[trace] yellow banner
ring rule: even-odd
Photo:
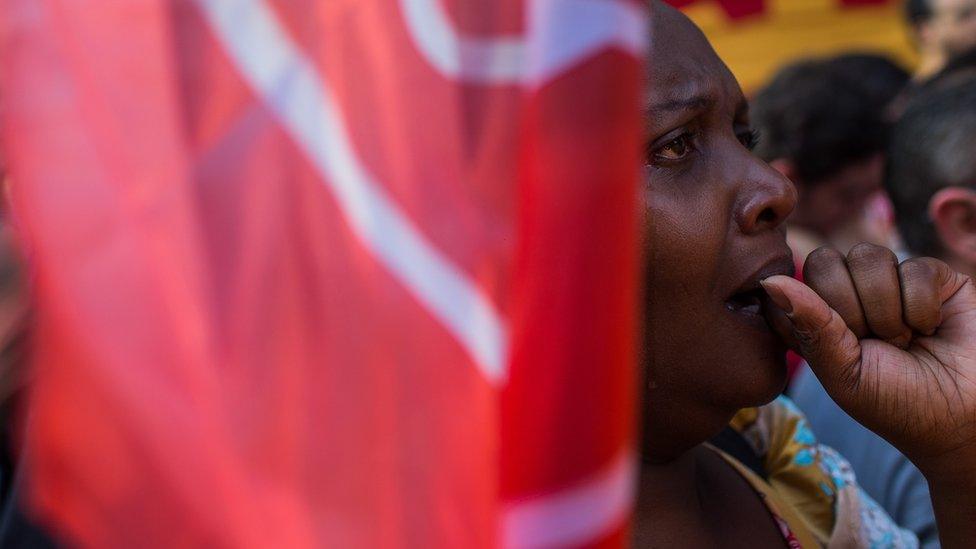
[[[720,56],[730,67],[748,94],[766,82],[773,72],[785,64],[800,58],[850,51],[886,53],[909,68],[915,65],[916,59],[903,15],[902,2],[895,0],[868,3],[839,0],[708,0],[688,1],[676,0],[674,4],[687,4],[681,7],[704,31]]]

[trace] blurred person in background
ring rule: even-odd
[[[976,76],[976,47],[963,54],[953,58],[939,72],[922,82],[917,82],[905,88],[904,92],[900,94],[889,108],[889,116],[893,119],[899,118],[906,108],[910,105],[914,98],[924,95],[936,90],[947,88]]]
[[[883,223],[864,226],[865,213],[880,193],[884,161],[883,153],[888,129],[884,108],[903,88],[908,79],[907,73],[885,58],[864,53],[828,59],[805,60],[789,65],[777,73],[768,85],[759,91],[752,102],[755,122],[759,135],[756,153],[796,185],[799,195],[798,206],[789,220],[789,243],[798,262],[819,246],[830,244],[845,252],[860,240],[891,247],[890,232]],[[884,218],[883,212],[872,219]]]
[[[907,18],[920,56],[920,60],[914,78],[919,82],[927,80],[943,69],[950,60],[976,47],[976,0],[908,0],[905,6]]]
[[[885,184],[894,206],[897,226],[909,253],[940,258],[961,273],[976,277],[976,155],[976,76],[947,85],[917,96],[893,130],[888,151]],[[791,394],[823,441],[848,457],[863,488],[874,496],[900,524],[916,532],[925,545],[935,546],[937,538],[927,483],[915,466],[888,443],[854,421],[834,403],[812,373],[805,370],[795,381]]]
[[[892,139],[885,183],[894,203],[898,228],[909,251],[916,255],[929,255],[940,258],[960,272],[976,277],[976,153],[976,76],[944,88],[934,90],[915,99],[895,128]]]
[[[854,52],[837,55],[829,60],[830,64],[853,80],[870,96],[872,104],[881,107],[889,103],[910,82],[910,74],[900,65],[885,55],[865,52]]]
[[[782,68],[752,101],[753,119],[759,135],[756,153],[793,182],[799,193],[798,205],[789,221],[788,241],[793,252],[798,272],[802,272],[802,261],[816,248],[829,243],[844,252],[857,243],[864,241],[888,247],[896,247],[891,209],[881,190],[884,145],[888,128],[884,108],[909,82],[909,74],[885,56],[865,53],[850,53],[833,58],[800,61]],[[800,367],[800,358],[791,352],[787,360],[791,380]]]
[[[895,119],[892,115],[891,104],[910,84],[910,73],[885,55],[869,53],[847,53],[834,58],[830,61],[838,70],[846,74],[868,94],[873,109],[878,109],[879,116],[888,124]],[[869,242],[885,246],[898,251],[901,247],[894,224],[894,214],[890,201],[883,189],[868,198],[863,212],[856,219],[834,233],[830,243],[840,249],[848,249],[859,242]]]

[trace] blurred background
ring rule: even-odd
[[[748,94],[756,91],[780,67],[798,58],[852,51],[879,53],[888,56],[907,68],[916,67],[918,59],[906,21],[904,1],[899,0],[671,0],[672,4],[683,9],[704,31],[722,59],[728,64]]]

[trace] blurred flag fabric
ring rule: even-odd
[[[639,90],[647,28],[642,2],[627,0],[148,0],[119,1],[0,0],[0,58],[5,144],[12,176],[14,208],[32,260],[37,294],[36,380],[26,445],[33,509],[64,541],[87,547],[479,547],[620,546],[625,539],[635,461],[636,181],[640,147]]]

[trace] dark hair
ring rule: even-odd
[[[893,129],[887,157],[885,185],[895,208],[896,222],[907,247],[914,253],[928,255],[940,255],[943,251],[928,214],[928,205],[933,195],[942,188],[953,186],[976,187],[976,78],[949,87],[934,90],[915,98]]]
[[[752,106],[753,123],[761,135],[755,152],[766,161],[782,158],[790,160],[796,167],[798,178],[806,185],[815,184],[866,158],[883,151],[888,127],[883,118],[884,107],[890,99],[887,91],[881,93],[864,84],[873,80],[866,77],[867,71],[860,72],[851,69],[859,61],[829,59],[803,61],[788,66],[777,73],[771,82],[755,96]]]
[[[858,84],[870,95],[873,104],[887,106],[909,84],[911,76],[907,70],[887,56],[873,53],[850,53],[839,55],[828,62],[839,71]]]
[[[932,15],[932,9],[929,0],[907,0],[905,3],[905,14],[907,19],[910,24],[915,25],[922,23],[930,19]]]
[[[894,118],[898,118],[903,111],[910,105],[914,98],[925,95],[934,91],[952,86],[976,76],[976,47],[950,59],[944,68],[923,82],[907,86],[902,94],[894,100],[889,113]]]
[[[947,87],[964,80],[967,80],[976,73],[976,47],[951,58],[950,58],[944,68],[920,85],[917,91],[918,94],[923,94],[930,90]]]

